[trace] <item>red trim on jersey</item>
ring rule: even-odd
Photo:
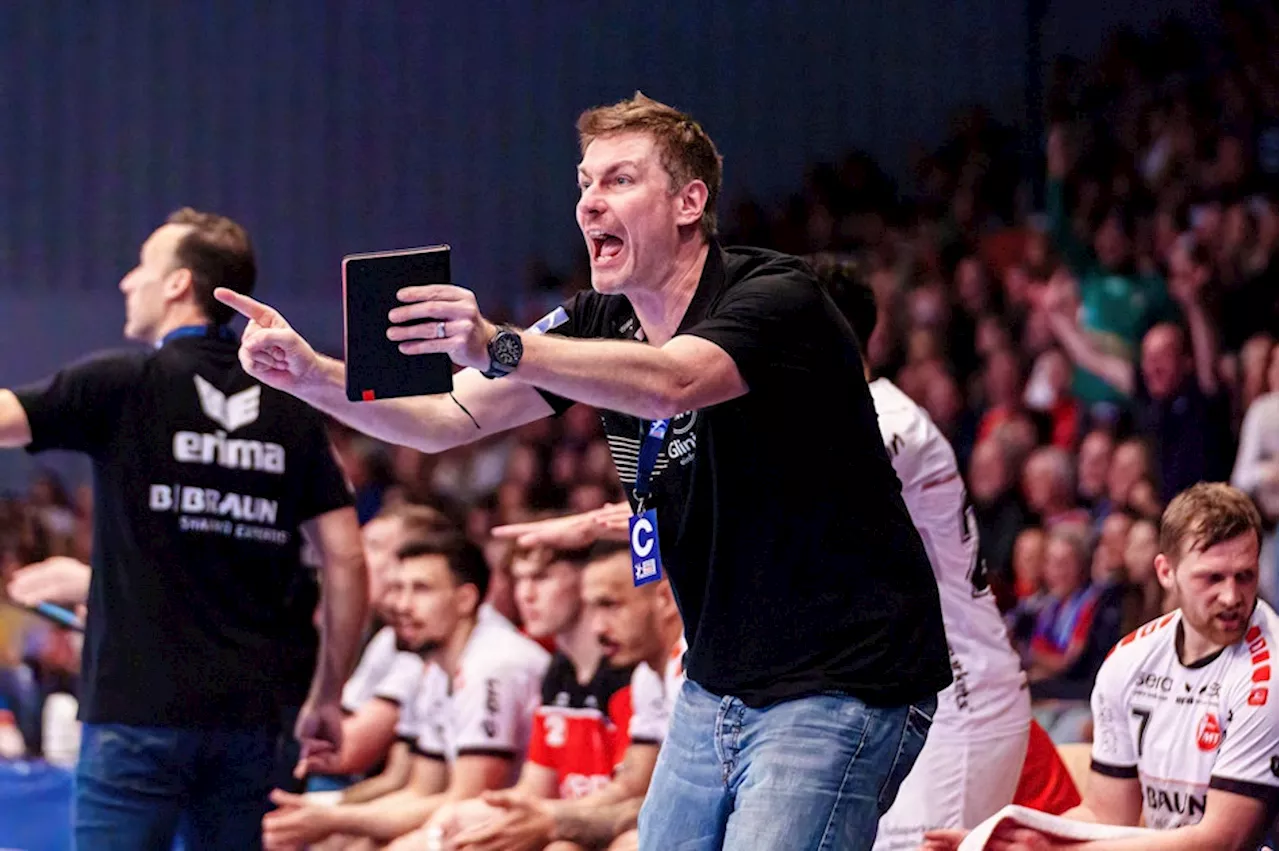
[[[618,740],[625,742],[630,718],[630,670],[602,667],[587,685],[579,683],[573,667],[561,653],[553,660],[543,684],[543,703],[535,711],[527,760],[556,771],[560,798],[568,799],[580,798],[606,785],[611,779],[620,760]]]
[[[1108,657],[1118,648],[1129,644],[1140,638],[1145,638],[1172,623],[1176,616],[1177,612],[1171,612],[1158,619],[1153,620],[1125,636],[1108,652]]]
[[[934,487],[937,487],[960,478],[960,474],[957,472],[953,472],[953,473],[938,479],[928,481],[921,485],[921,490],[927,490]]]
[[[1027,751],[1017,788],[1012,803],[1054,815],[1060,815],[1081,803],[1081,797],[1066,766],[1060,757],[1051,739],[1041,726],[1033,720],[1031,724]]]

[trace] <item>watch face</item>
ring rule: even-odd
[[[517,366],[523,352],[523,346],[519,336],[513,333],[504,333],[498,335],[493,341],[490,352],[492,358],[500,364],[511,367]]]

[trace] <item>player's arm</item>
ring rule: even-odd
[[[368,771],[395,742],[395,729],[400,717],[400,708],[397,704],[387,699],[375,697],[368,700],[355,711],[344,719],[342,745],[336,760],[332,767],[325,765],[325,773],[344,774],[360,774]]]
[[[1269,805],[1258,799],[1211,788],[1207,794],[1205,812],[1200,822],[1195,825],[1164,831],[1151,831],[1138,836],[1082,842],[1057,842],[1038,831],[1028,828],[999,828],[992,839],[1002,843],[998,847],[1011,849],[1052,848],[1069,848],[1073,851],[1203,851],[1208,848],[1217,851],[1252,851],[1256,849],[1265,828]],[[1086,818],[1090,813],[1079,807],[1063,814],[1064,818],[1130,826],[1136,825],[1137,820],[1122,822]],[[939,831],[935,834],[949,834],[956,842],[927,841],[924,847],[929,849],[954,848],[964,831]],[[1141,807],[1141,790],[1135,779],[1132,784],[1137,796],[1139,814]],[[1100,776],[1093,773],[1090,778],[1089,793]],[[1108,791],[1104,787],[1095,803],[1105,807],[1101,797]]]
[[[368,802],[402,789],[408,785],[413,765],[413,756],[409,743],[398,741],[393,743],[388,751],[384,767],[379,774],[365,779],[343,790],[340,797],[342,803],[352,804]]]
[[[616,803],[633,798],[643,798],[647,791],[661,745],[649,743],[633,743],[628,746],[622,762],[608,784],[579,799],[559,803],[565,807],[588,809],[597,806]]]
[[[423,826],[439,808],[447,803],[475,797],[485,790],[499,788],[509,778],[510,764],[508,759],[490,756],[459,756],[453,767],[448,786],[443,792],[429,793],[438,776],[427,763],[434,760],[426,757],[415,757],[413,775],[408,786],[400,791],[366,804],[335,808],[334,832],[368,837],[377,840],[388,841]]]
[[[1123,826],[1137,826],[1142,815],[1142,793],[1138,769],[1139,755],[1147,732],[1144,725],[1138,733],[1140,739],[1136,742],[1129,726],[1129,717],[1144,710],[1129,703],[1126,689],[1132,678],[1132,660],[1123,648],[1116,648],[1106,659],[1098,671],[1090,698],[1091,714],[1094,727],[1089,778],[1080,805],[1064,813],[1064,817],[1091,822]]]
[[[553,802],[551,810],[554,821],[553,840],[571,842],[589,848],[604,847],[619,835],[635,826],[643,801],[643,796],[628,798],[614,802],[600,803],[590,807],[580,806],[556,806],[567,802]]]
[[[32,439],[30,424],[25,410],[15,394],[9,389],[0,389],[0,448],[21,448],[30,443]]]
[[[1142,788],[1135,772],[1132,776],[1116,777],[1114,772],[1095,763],[1089,775],[1082,804],[1063,813],[1063,817],[1081,821],[1122,826],[1138,826],[1142,813]]]
[[[558,772],[554,769],[529,760],[523,765],[519,779],[513,791],[532,796],[537,798],[552,799],[557,797],[559,791]]]
[[[1254,851],[1265,830],[1268,810],[1274,806],[1274,796],[1270,804],[1256,798],[1211,788],[1207,794],[1205,812],[1200,822],[1195,825],[1126,840],[1114,840],[1085,844],[1089,851],[1195,851],[1202,849],[1222,849],[1226,851]]]
[[[357,430],[384,441],[436,453],[532,422],[554,412],[548,402],[533,388],[512,381],[490,381],[474,371],[464,371],[454,376],[454,394],[354,403],[347,400],[345,366],[339,361],[319,355],[274,309],[239,293],[218,289],[217,297],[250,320],[241,339],[240,363],[252,377],[291,394]]]
[[[403,788],[369,802],[328,806],[314,804],[304,797],[273,792],[272,799],[280,808],[266,814],[263,820],[264,847],[270,851],[305,847],[335,834],[367,837],[385,842],[411,831],[425,822],[434,809],[440,779],[439,760],[413,755],[409,783]]]

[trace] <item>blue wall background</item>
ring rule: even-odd
[[[767,199],[797,186],[806,164],[859,145],[902,176],[912,144],[938,142],[955,108],[980,101],[1006,120],[1021,121],[1027,104],[1029,20],[1035,20],[1044,58],[1065,50],[1088,56],[1119,23],[1147,26],[1174,10],[1208,23],[1213,4],[1191,0],[1085,0],[1074,2],[991,0],[895,0],[891,3],[806,0],[486,0],[458,3],[399,0],[186,0],[5,0],[0,12],[0,387],[26,381],[89,349],[115,344],[124,315],[115,287],[148,232],[172,209],[187,204],[230,214],[251,228],[260,255],[261,292],[317,343],[332,348],[340,341],[339,262],[343,253],[442,242],[455,246],[455,278],[481,293],[483,304],[514,297],[535,257],[565,268],[582,249],[573,219],[576,116],[583,108],[628,96],[636,89],[694,113],[716,140],[726,158],[726,203],[749,193]],[[25,476],[26,461],[0,453],[0,488]]]

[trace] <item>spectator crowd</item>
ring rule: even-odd
[[[1280,502],[1280,383],[1278,379],[1275,9],[1265,21],[1228,10],[1220,37],[1204,41],[1174,22],[1148,37],[1120,33],[1093,64],[1057,60],[1045,94],[1046,134],[1034,175],[1023,164],[1021,136],[978,108],[964,113],[945,143],[917,158],[912,186],[901,189],[859,152],[810,169],[800,190],[775,209],[748,199],[726,211],[723,243],[761,245],[803,255],[834,253],[856,259],[876,295],[880,321],[865,347],[872,373],[889,377],[924,408],[955,448],[976,514],[988,577],[1027,672],[1037,719],[1058,745],[1089,741],[1089,700],[1095,674],[1118,639],[1174,607],[1154,575],[1160,515],[1170,498],[1198,481],[1228,481],[1254,498],[1264,520],[1261,598],[1277,606],[1277,520]],[[644,700],[663,702],[669,609],[662,599],[614,600],[608,550],[530,545],[493,528],[600,509],[623,496],[595,411],[579,405],[565,415],[436,456],[382,444],[334,424],[332,438],[357,499],[371,573],[376,628],[393,623],[396,647],[413,643],[396,618],[413,618],[407,580],[393,569],[395,549],[432,525],[456,525],[483,554],[488,569],[478,623],[510,622],[546,648],[565,651],[580,675],[607,663],[615,678],[566,676],[561,694],[584,688],[601,723],[583,734],[605,762],[588,768],[538,764],[559,774],[532,797],[589,798],[603,811],[636,797],[608,780],[614,764],[649,758],[635,749],[661,740],[661,722],[645,715]],[[311,793],[329,789],[343,800],[281,796],[275,847],[380,834],[352,817],[319,831],[329,812],[365,805],[403,788],[438,755],[407,721],[413,692],[388,669],[351,683],[353,717],[376,696],[393,707],[363,752],[312,774]],[[43,704],[50,694],[77,692],[78,636],[16,608],[0,606],[0,701],[32,756],[41,753]],[[0,578],[51,556],[88,560],[92,523],[89,495],[42,474],[24,496],[0,499]],[[551,836],[522,798],[477,800],[515,778],[485,776],[452,797],[472,803],[438,811],[434,823],[484,824],[483,807]],[[582,277],[539,281],[542,295],[571,293]],[[541,678],[549,663],[524,647],[524,651]],[[529,707],[558,697],[536,685]],[[528,725],[564,724],[540,710]],[[518,770],[523,793],[537,785]],[[529,732],[510,738],[523,749]]]

